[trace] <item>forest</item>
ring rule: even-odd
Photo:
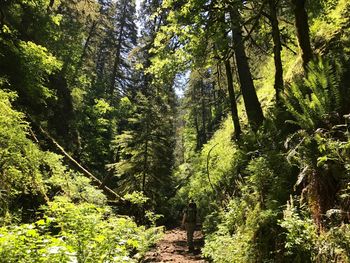
[[[8,263],[67,262],[143,262],[146,254],[162,239],[165,229],[178,226],[184,208],[190,199],[196,201],[204,242],[200,255],[208,262],[222,263],[313,262],[350,262],[350,1],[346,0],[0,0],[0,262]]]

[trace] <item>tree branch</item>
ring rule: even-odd
[[[100,188],[104,191],[106,195],[112,198],[124,201],[125,199],[121,196],[108,187],[104,185],[101,181],[90,172],[86,169],[77,161],[69,154],[68,154],[60,144],[46,131],[39,125],[36,125],[41,134],[48,139],[55,148],[70,161],[70,163],[76,167],[83,175],[91,179],[91,180],[96,186]]]

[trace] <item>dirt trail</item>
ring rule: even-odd
[[[194,235],[194,239],[195,251],[189,254],[186,242],[186,232],[179,228],[174,228],[176,229],[166,231],[164,236],[162,240],[157,244],[156,248],[146,254],[145,259],[141,262],[145,263],[162,262],[188,263],[196,262],[197,263],[203,263],[208,262],[202,258],[200,249],[203,245],[204,241],[202,233],[200,231],[196,231]]]

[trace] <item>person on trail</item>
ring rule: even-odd
[[[193,237],[196,225],[197,209],[197,207],[194,201],[191,199],[184,213],[182,222],[182,226],[185,226],[185,228],[187,232],[187,244],[190,252],[194,251]]]

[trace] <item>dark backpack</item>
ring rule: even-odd
[[[187,208],[186,215],[186,222],[189,223],[195,223],[196,221],[196,209],[195,207],[191,207],[191,206]]]

